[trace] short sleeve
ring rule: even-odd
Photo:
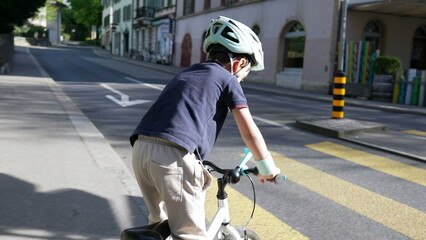
[[[238,81],[234,76],[229,82],[225,89],[224,88],[225,98],[225,102],[228,108],[232,109],[239,108],[244,108],[248,107],[247,100],[245,96],[242,88]]]

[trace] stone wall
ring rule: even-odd
[[[11,34],[0,34],[0,74],[4,74],[9,72],[11,68],[11,66],[14,50],[14,42],[13,35]]]

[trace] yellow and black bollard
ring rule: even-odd
[[[345,73],[338,71],[334,78],[333,93],[333,105],[332,118],[337,119],[342,119],[344,116],[344,98],[346,91],[345,89],[346,79]]]

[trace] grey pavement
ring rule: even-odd
[[[324,118],[322,117],[314,118],[308,119],[298,119],[296,126],[302,129],[314,132],[325,136],[334,137],[347,141],[358,144],[422,161],[426,161],[426,145],[426,137],[393,131],[388,129],[386,125],[373,122],[358,121],[346,118],[340,119]],[[398,113],[404,113],[417,115],[417,117],[426,117],[426,107],[421,107],[396,104],[385,102],[351,98],[345,98],[345,105],[374,109]],[[243,89],[249,89],[271,93],[286,96],[325,102],[332,103],[332,96],[323,94],[294,90],[284,88],[255,82],[246,81],[242,83]],[[122,57],[114,55],[103,49],[97,48],[93,48],[94,53],[100,56],[149,68],[174,74],[183,70],[179,67],[159,64]]]
[[[14,240],[19,239],[118,239],[122,229],[147,223],[146,212],[136,183],[133,176],[97,129],[45,72],[26,48],[17,47],[12,71],[10,75],[0,75],[0,217],[0,239]]]

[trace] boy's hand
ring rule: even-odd
[[[269,175],[263,175],[259,173],[257,176],[259,181],[262,183],[269,182],[275,182],[275,179],[274,179],[280,172],[280,171],[277,167],[278,173]]]
[[[267,181],[272,182],[274,182],[274,179],[276,175],[280,173],[280,169],[275,166],[274,162],[270,153],[268,151],[268,155],[263,159],[254,161],[259,171],[258,177],[259,181],[263,183]]]

